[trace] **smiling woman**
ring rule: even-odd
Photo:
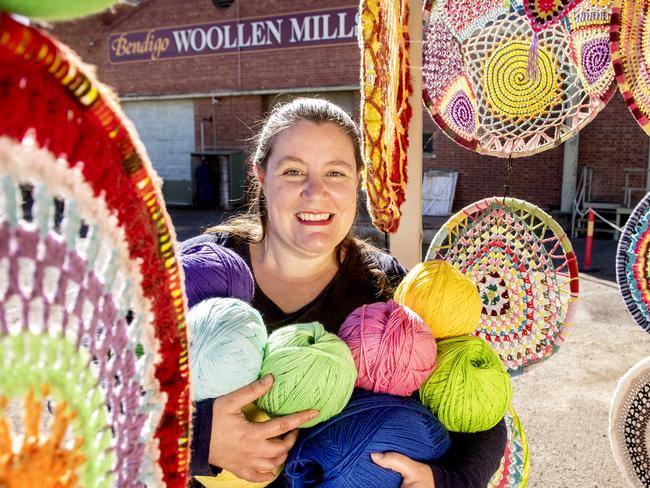
[[[261,313],[269,332],[288,324],[320,322],[328,332],[337,333],[348,315],[362,305],[389,301],[406,271],[393,257],[352,237],[363,161],[361,155],[358,129],[350,117],[336,105],[318,99],[298,99],[273,110],[256,140],[250,171],[251,188],[248,212],[183,243],[182,248],[209,242],[227,247],[242,257],[252,269],[256,291],[251,305]],[[245,480],[269,484],[285,460],[298,435],[297,428],[320,414],[312,410],[292,414],[260,424],[249,423],[242,415],[242,407],[260,397],[272,387],[273,377],[267,376],[241,389],[218,398],[197,402],[192,444],[191,471],[192,475],[211,475],[223,468]],[[443,462],[424,464],[394,453],[372,459],[377,463],[400,473],[405,484],[413,488],[484,487],[499,466],[506,440],[505,424],[502,420],[496,427],[478,435],[464,434],[452,435],[452,454]]]

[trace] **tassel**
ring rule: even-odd
[[[527,64],[527,74],[529,78],[533,80],[537,80],[539,75],[539,40],[538,33],[534,30],[532,42],[530,46],[528,59]]]

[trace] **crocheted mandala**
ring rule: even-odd
[[[361,76],[362,89],[361,112],[361,125],[363,136],[363,151],[365,163],[364,181],[368,197],[368,205],[374,226],[384,232],[397,232],[401,215],[400,206],[404,202],[407,179],[406,162],[408,143],[408,125],[413,113],[407,99],[411,91],[408,57],[408,0],[362,0],[360,7],[359,41],[362,53]]]
[[[650,135],[650,75],[648,69],[650,62],[650,17],[647,12],[650,7],[650,0],[613,0],[612,6],[610,44],[612,60],[619,89],[629,109],[643,130]]]
[[[528,443],[521,422],[512,405],[510,405],[504,418],[507,429],[507,440],[504,455],[501,461],[499,468],[495,473],[488,484],[488,488],[524,488],[527,484],[529,473],[529,452]]]
[[[534,31],[538,32],[553,24],[562,20],[573,8],[579,4],[582,0],[523,0],[524,9]]]
[[[634,319],[645,331],[650,332],[650,232],[649,226],[650,218],[650,194],[647,194],[637,205],[628,219],[618,244],[616,274],[620,291],[627,308]]]
[[[445,259],[464,273],[477,285],[483,306],[480,322],[474,333],[489,342],[495,349],[511,374],[522,373],[524,369],[547,358],[557,350],[563,341],[574,318],[579,288],[577,261],[570,242],[561,227],[543,211],[530,203],[512,198],[493,197],[470,204],[448,220],[433,238],[426,259]]]
[[[611,402],[609,416],[609,432],[611,448],[620,471],[624,474],[631,486],[642,488],[650,486],[650,438],[648,434],[650,430],[650,358],[646,358],[637,363],[620,380]]]
[[[526,9],[521,0],[506,2],[499,0],[447,0],[436,2],[428,0],[423,5],[423,100],[432,117],[441,129],[458,144],[481,153],[501,157],[530,155],[557,146],[577,133],[604,107],[613,94],[614,72],[610,62],[609,41],[609,5],[597,0],[587,0],[580,2],[548,2],[524,0]],[[536,76],[528,76],[529,55],[534,31],[532,25],[538,30],[534,65]],[[543,16],[542,3],[556,12]],[[530,10],[532,21],[525,15],[525,9]]]
[[[140,142],[105,87],[95,81],[71,52],[38,30],[16,23],[6,13],[0,16],[0,486],[112,487],[159,486],[185,487],[187,479],[190,419],[186,332],[180,272],[176,263],[174,237],[155,175]]]

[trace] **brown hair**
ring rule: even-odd
[[[359,129],[350,116],[338,106],[325,100],[310,98],[297,98],[291,102],[275,107],[266,120],[261,130],[252,140],[252,154],[248,171],[248,205],[246,211],[231,218],[226,223],[206,229],[206,233],[215,233],[224,232],[235,236],[249,243],[261,242],[265,238],[267,221],[266,208],[261,185],[257,176],[256,168],[265,171],[276,138],[282,131],[295,125],[301,121],[309,121],[317,124],[334,123],[347,134],[353,144],[357,173],[364,167],[361,151]],[[352,228],[337,248],[337,257],[340,264],[343,252],[353,243]]]

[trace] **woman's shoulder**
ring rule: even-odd
[[[402,279],[406,275],[407,271],[394,256],[363,241],[357,240],[355,243],[355,247],[362,261],[366,267],[382,272],[388,278],[391,285],[396,286]]]
[[[209,244],[214,244],[228,248],[233,249],[238,247],[240,243],[236,237],[226,232],[220,232],[216,233],[206,233],[198,235],[181,242],[179,248],[181,253],[185,252],[194,247]]]

